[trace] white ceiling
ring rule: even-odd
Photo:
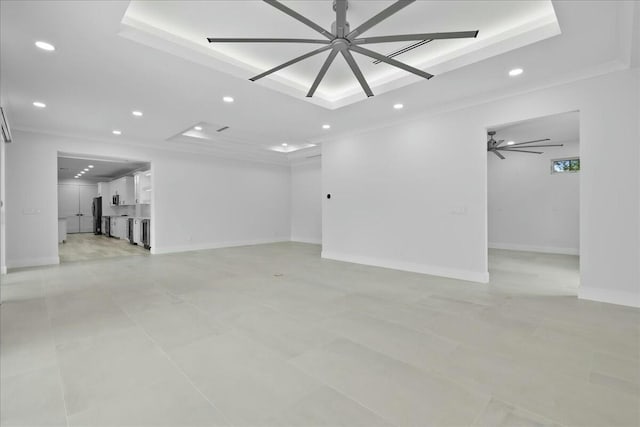
[[[124,36],[171,53],[171,43],[181,44],[183,55],[186,49],[213,68],[248,78],[315,49],[322,45],[257,43],[245,44],[209,44],[205,37],[270,37],[324,39],[320,34],[262,1],[159,1],[135,0],[130,3],[123,20],[125,27]],[[559,34],[558,23],[550,0],[520,1],[474,1],[417,1],[406,7],[363,34],[364,37],[384,35],[455,31],[480,31],[476,39],[438,40],[395,58],[411,65],[438,74]],[[339,58],[332,65],[313,98],[307,100],[331,108],[343,106],[367,98],[345,61]],[[258,82],[303,99],[329,53],[325,52],[280,71]],[[374,64],[370,58],[355,54],[355,58],[374,93],[379,94],[397,87],[417,82],[420,78],[385,64]],[[282,1],[285,5],[329,30],[336,17],[330,1]],[[395,2],[349,0],[347,16],[352,29]],[[368,44],[367,48],[386,54],[410,45],[414,42]]]
[[[82,177],[83,180],[97,181],[107,181],[127,175],[134,171],[146,169],[150,167],[148,163],[129,161],[121,161],[98,159],[92,159],[73,157],[66,157],[62,156],[58,158],[58,179],[74,179],[74,176],[85,169],[89,169]],[[93,165],[93,168],[89,168],[88,165]]]
[[[550,143],[572,143],[579,142],[579,113],[577,111],[543,117],[489,129],[497,132],[495,136],[496,140],[504,139],[506,141],[523,142],[547,138],[551,139]]]
[[[1,1],[0,7],[0,100],[14,129],[32,130],[161,148],[218,153],[285,163],[288,155],[271,150],[283,143],[299,145],[318,143],[341,134],[403,120],[410,116],[451,105],[463,105],[629,66],[634,45],[629,42],[634,17],[640,8],[633,2],[599,1],[553,1],[553,7],[563,34],[452,70],[427,81],[420,81],[334,110],[330,110],[246,79],[246,75],[231,75],[213,68],[199,57],[192,55],[189,46],[151,46],[155,42],[151,37],[143,43],[121,36],[127,28],[121,24],[130,5],[128,1]],[[216,138],[196,142],[175,137],[201,122],[231,127]],[[44,40],[56,45],[56,52],[45,52],[33,46],[36,40]],[[526,71],[517,78],[507,77],[507,70],[520,66]],[[37,100],[45,102],[48,108],[36,110],[31,103]],[[469,17],[469,11],[464,4],[455,13]],[[223,103],[222,96],[234,96],[235,103]],[[131,116],[133,109],[144,111],[144,117]],[[393,110],[392,104],[402,102],[405,109]],[[122,129],[122,136],[111,135],[112,129]],[[332,124],[330,130],[321,129],[324,123]]]

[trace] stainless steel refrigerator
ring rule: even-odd
[[[102,234],[102,197],[94,197],[92,206],[93,222],[93,231],[96,236]]]

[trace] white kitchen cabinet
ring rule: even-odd
[[[135,197],[135,204],[151,204],[151,171],[143,171],[141,172],[137,172],[134,177]]]
[[[126,176],[113,181],[110,184],[111,196],[118,195],[119,197],[119,201],[118,205],[135,205],[135,199],[134,178],[130,176]]]
[[[99,182],[98,185],[98,196],[105,198],[107,198],[111,197],[112,193],[110,191],[110,183],[108,182]]]

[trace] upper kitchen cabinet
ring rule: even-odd
[[[131,205],[135,204],[135,200],[134,177],[129,176],[125,176],[111,182],[110,188],[112,196],[112,201],[116,195],[117,197],[117,203],[111,203],[114,205]]]
[[[104,197],[106,198],[111,196],[112,194],[110,191],[110,183],[108,182],[99,182],[98,185],[98,196],[100,197]]]
[[[135,204],[151,204],[151,193],[152,189],[151,184],[151,171],[142,171],[138,172],[134,175],[135,189]]]

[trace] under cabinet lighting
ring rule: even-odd
[[[521,68],[517,68],[510,70],[509,73],[508,72],[509,76],[514,77],[522,74],[523,73],[523,69]]]
[[[38,108],[45,108],[46,106],[46,104],[42,102],[38,101],[34,101],[36,102],[33,102],[33,106],[37,107]]]
[[[42,41],[36,41],[35,44],[37,47],[43,50],[48,51],[53,51],[56,49],[55,48],[52,44]]]

